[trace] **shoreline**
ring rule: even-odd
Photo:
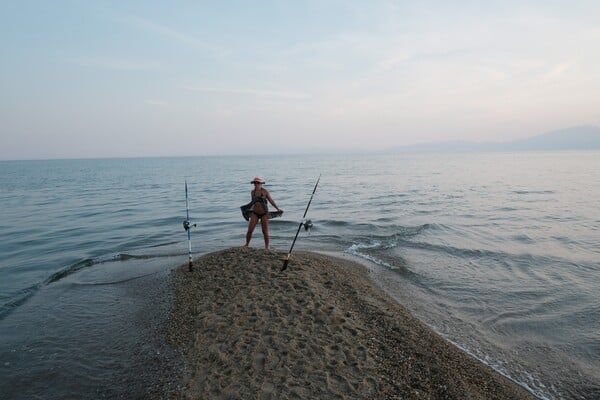
[[[308,398],[378,399],[383,398],[426,399],[536,399],[535,395],[445,340],[385,293],[369,278],[366,265],[320,253],[297,252],[292,256],[288,271],[279,272],[284,252],[237,248],[231,248],[207,254],[195,261],[193,273],[181,266],[171,273],[175,302],[165,330],[172,346],[183,354],[185,364],[175,398],[263,398],[267,399]]]

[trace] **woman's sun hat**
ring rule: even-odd
[[[265,180],[260,177],[258,177],[258,176],[254,178],[250,183],[254,184],[255,183],[259,183],[264,184],[265,182]]]

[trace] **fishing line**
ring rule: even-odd
[[[312,221],[305,219],[318,185],[321,177],[320,174],[316,183],[308,203],[301,221],[299,225],[295,236],[289,251],[286,257],[283,261],[283,264],[280,271],[284,271],[288,266],[289,261],[291,254],[299,233],[303,225],[306,231],[313,227]]]

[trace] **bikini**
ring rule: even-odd
[[[252,209],[252,213],[256,215],[259,219],[260,218],[268,214],[268,203],[267,199],[263,194],[263,189],[261,189],[261,195],[259,196],[255,196],[255,190],[252,191],[252,200],[250,204],[252,204],[252,206],[257,203],[262,203],[264,206],[264,212],[260,213],[254,211],[254,207],[253,206]]]

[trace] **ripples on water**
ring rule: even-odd
[[[596,398],[600,396],[600,305],[600,220],[597,210],[600,199],[600,154],[584,153],[539,153],[428,155],[246,157],[0,162],[0,227],[0,334],[10,338],[0,346],[5,368],[13,378],[27,370],[44,369],[46,358],[65,352],[59,336],[82,352],[90,349],[71,337],[88,338],[98,320],[128,329],[126,324],[110,320],[131,305],[117,303],[123,283],[166,270],[186,261],[187,243],[181,223],[185,214],[183,182],[187,177],[190,193],[191,219],[198,224],[191,237],[196,254],[243,244],[246,226],[238,207],[249,200],[249,180],[257,174],[267,178],[267,186],[286,214],[271,222],[272,246],[285,250],[289,246],[319,173],[324,174],[309,214],[315,225],[310,235],[302,233],[297,248],[350,253],[370,263],[373,278],[416,315],[453,342],[545,398]],[[49,325],[39,335],[19,336],[19,326]],[[60,369],[77,369],[81,361],[64,355]],[[261,232],[256,232],[252,245],[262,246]],[[87,377],[93,387],[96,370],[91,368]],[[100,366],[118,356],[94,360]],[[24,347],[39,357],[25,357]]]

